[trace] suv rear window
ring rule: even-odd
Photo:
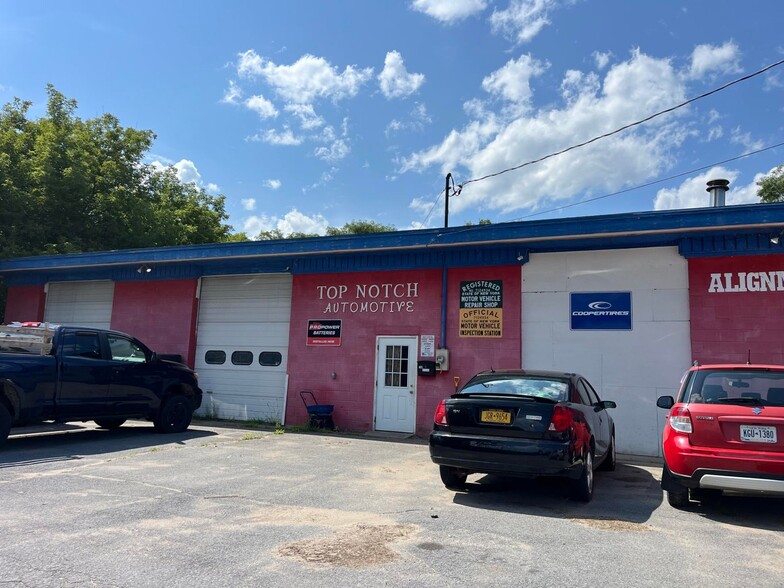
[[[483,378],[468,382],[460,393],[511,394],[544,398],[555,401],[568,401],[569,382],[562,380],[514,376],[512,377]]]
[[[703,370],[697,371],[685,396],[685,402],[701,404],[755,404],[784,406],[784,371],[728,370]]]

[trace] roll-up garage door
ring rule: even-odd
[[[195,366],[205,395],[199,414],[206,417],[281,422],[286,390],[287,361],[292,290],[292,277],[288,275],[246,275],[240,276],[203,278],[201,285]]]
[[[110,329],[114,289],[114,283],[110,281],[87,281],[85,282],[53,282],[48,284],[47,290],[44,320],[54,323]]]

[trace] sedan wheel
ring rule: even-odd
[[[572,490],[572,498],[582,502],[588,502],[592,499],[593,493],[593,481],[594,476],[593,469],[593,459],[591,451],[588,450],[584,459],[584,466],[583,471],[579,479],[575,481]]]
[[[445,466],[439,466],[440,477],[446,488],[452,490],[460,490],[464,489],[467,477],[467,473],[461,470]]]
[[[605,471],[614,471],[616,468],[616,454],[615,433],[613,432],[607,454],[604,460],[598,469]]]

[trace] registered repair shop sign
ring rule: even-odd
[[[570,293],[570,330],[632,330],[632,315],[631,292],[598,292],[594,293]]]

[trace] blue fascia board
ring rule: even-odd
[[[488,247],[514,246],[532,251],[560,251],[665,245],[677,245],[685,238],[724,234],[779,232],[784,229],[784,203],[778,204],[757,204],[669,211],[655,211],[459,227],[402,231],[364,235],[339,236],[123,250],[32,257],[0,260],[0,274],[7,279],[18,272],[77,272],[81,269],[104,267],[129,268],[143,264],[155,264],[156,268],[170,264],[199,265],[208,276],[212,265],[231,273],[248,260],[255,260],[255,266],[264,267],[268,264],[262,260],[276,260],[272,265],[282,272],[287,260],[301,259],[305,256],[365,255],[372,252],[383,256],[406,250],[413,252]]]

